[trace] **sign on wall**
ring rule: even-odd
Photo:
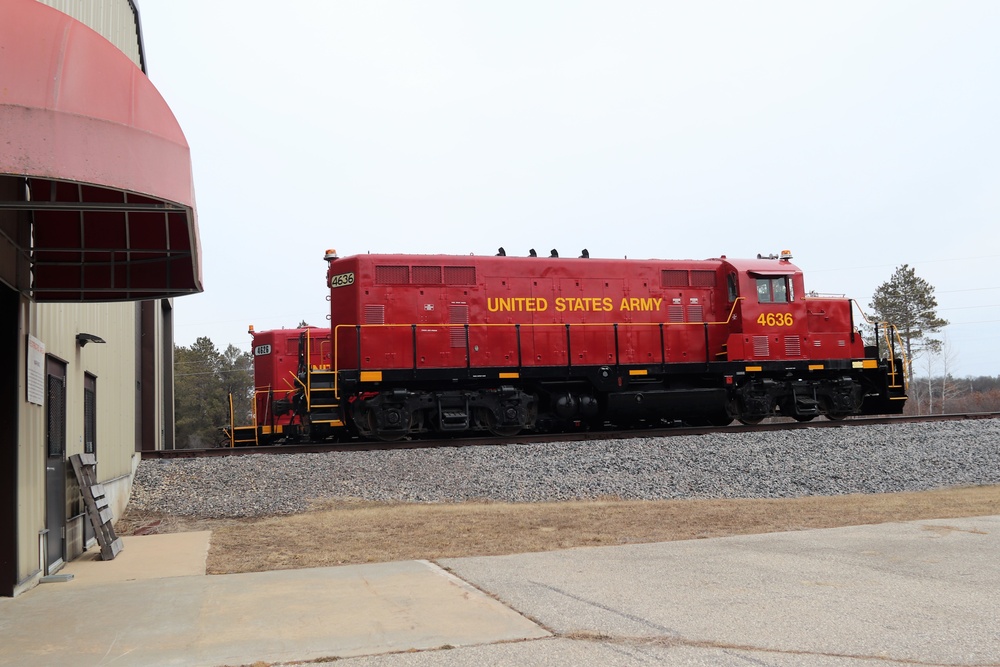
[[[39,405],[44,405],[45,389],[45,343],[28,334],[26,379],[27,393],[27,401]]]

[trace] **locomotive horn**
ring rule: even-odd
[[[506,253],[504,248],[503,247],[499,247],[496,256],[500,257],[501,256],[506,256]]]
[[[557,258],[559,257],[558,252],[555,248],[550,251],[550,258]]]
[[[529,250],[529,257],[537,257],[537,254],[534,248],[533,248]]]

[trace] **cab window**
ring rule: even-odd
[[[730,303],[735,301],[738,296],[738,286],[737,275],[734,273],[730,273],[727,278],[728,290],[728,299]]]
[[[776,277],[760,277],[756,278],[756,283],[759,303],[789,303],[793,298],[787,276],[778,276]]]

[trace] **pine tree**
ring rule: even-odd
[[[209,338],[200,336],[190,347],[175,346],[175,418],[176,440],[178,448],[206,448],[218,443],[221,436],[220,427],[230,425],[229,395],[233,396],[233,412],[237,426],[249,423],[253,394],[252,356],[231,345],[221,354]]]
[[[932,336],[948,324],[947,320],[940,318],[936,315],[937,303],[934,294],[934,287],[925,280],[917,276],[914,269],[905,264],[896,269],[890,280],[877,288],[869,306],[875,313],[879,321],[894,325],[897,329],[908,359],[907,373],[911,383],[913,378],[913,360],[925,351],[935,352],[941,348],[941,341]]]

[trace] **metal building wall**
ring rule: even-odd
[[[134,3],[127,0],[88,0],[84,3],[80,0],[38,0],[67,14],[101,34],[116,46],[145,71],[145,66],[142,60],[141,42],[138,38],[137,13]]]
[[[26,380],[27,352],[24,342],[29,332],[28,325],[32,304],[21,294],[18,309],[19,323],[17,357],[18,390],[17,477],[18,512],[16,524],[17,528],[17,585],[30,586],[33,578],[43,572],[41,536],[39,532],[45,528],[45,416],[44,407],[28,403],[26,399]]]
[[[138,462],[135,441],[136,368],[134,351],[139,342],[136,324],[137,303],[38,304],[24,300],[22,304],[22,322],[26,323],[25,335],[30,334],[44,343],[46,355],[66,363],[66,458],[84,451],[84,378],[88,373],[96,377],[96,444],[98,478],[105,486],[116,520],[124,511],[131,488],[132,475]],[[46,408],[26,402],[23,390],[20,401],[18,474],[21,510],[18,523],[19,581],[29,580],[42,571],[42,548],[39,536],[46,527],[45,493],[46,441]],[[84,547],[84,520],[78,488],[68,466],[66,502],[66,559],[77,557]],[[76,333],[93,333],[107,342],[79,346]],[[26,360],[22,351],[18,366],[23,383]]]
[[[82,453],[83,433],[83,391],[84,373],[88,372],[97,377],[97,411],[99,464],[98,479],[104,480],[130,473],[130,458],[134,452],[134,418],[135,370],[133,350],[137,344],[135,321],[136,303],[60,304],[34,304],[35,336],[46,343],[46,353],[67,362],[67,454]],[[91,343],[81,347],[76,340],[76,333],[90,333],[102,338],[106,343]]]

